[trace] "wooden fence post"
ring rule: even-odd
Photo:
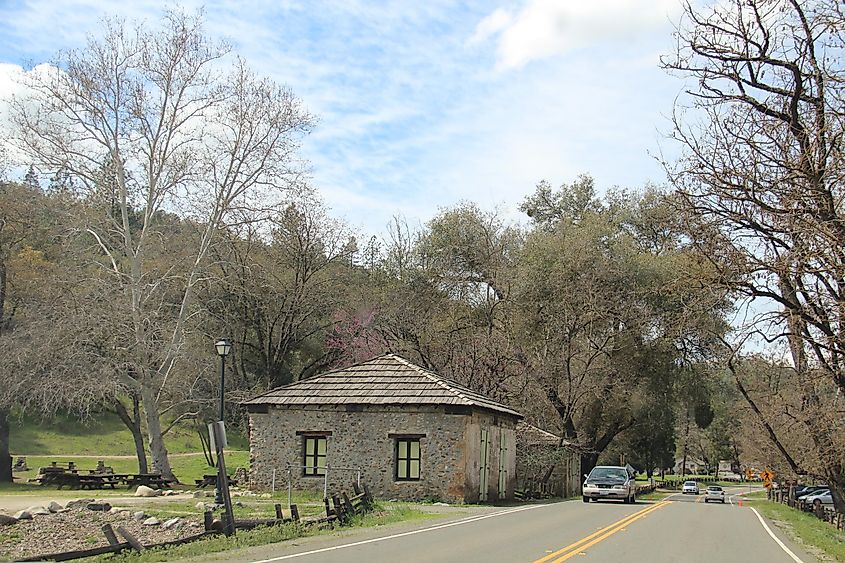
[[[101,529],[106,537],[110,545],[113,546],[117,545],[121,542],[119,542],[111,525],[107,523],[102,526]]]

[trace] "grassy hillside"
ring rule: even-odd
[[[96,418],[82,422],[75,419],[61,416],[49,421],[25,418],[11,420],[10,441],[10,450],[13,455],[30,455],[131,456],[135,456],[134,445],[131,434],[115,414],[103,413]],[[165,440],[168,452],[173,454],[202,452],[202,448],[198,434],[193,424],[177,426],[166,435]],[[248,450],[248,443],[244,436],[229,429],[228,436],[229,448],[235,450]]]

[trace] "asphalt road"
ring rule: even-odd
[[[738,506],[738,497],[723,505],[703,502],[703,497],[676,494],[663,501],[639,501],[633,506],[611,501],[586,504],[576,501],[498,509],[492,508],[467,516],[438,521],[368,530],[342,536],[321,537],[204,556],[204,560],[256,562],[287,561],[331,563],[366,562],[517,562],[550,563],[570,560],[604,562],[732,562],[763,563],[816,562],[815,558],[796,546],[771,522],[767,523],[772,532],[798,559],[794,559],[768,534],[752,508]]]

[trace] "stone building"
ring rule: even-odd
[[[568,497],[580,495],[582,478],[580,474],[580,452],[565,439],[520,420],[516,427],[517,461],[517,487],[527,496],[553,496]]]
[[[322,490],[327,481],[328,490],[348,489],[358,471],[375,496],[408,500],[437,499],[454,502],[480,502],[513,498],[516,474],[515,427],[522,414],[395,355],[389,354],[349,367],[331,371],[268,392],[245,402],[250,418],[250,487],[262,490],[287,487],[288,479],[296,489]]]

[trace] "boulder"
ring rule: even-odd
[[[177,517],[165,521],[162,525],[162,529],[169,529],[173,527],[178,527],[178,525],[181,521],[181,518]]]
[[[137,521],[141,521],[145,519],[146,515],[143,511],[137,511],[132,514],[132,518]]]
[[[198,490],[193,493],[193,497],[196,498],[203,498],[207,495],[205,495],[205,491],[199,490]]]
[[[47,507],[50,512],[54,513],[58,513],[65,509],[62,505],[55,501],[51,501],[48,505]]]
[[[86,508],[89,510],[101,512],[107,512],[111,510],[112,506],[107,502],[94,502],[86,504]]]
[[[32,520],[33,518],[32,514],[25,510],[21,510],[14,514],[13,518],[17,521],[24,520]]]
[[[14,524],[17,522],[17,519],[12,516],[11,516],[4,514],[0,514],[0,526],[6,526]]]
[[[206,507],[205,503],[201,501],[196,504],[196,508],[200,511],[205,513]]]
[[[139,485],[135,491],[134,496],[139,497],[156,497],[161,496],[161,491],[149,487],[144,485]]]
[[[31,506],[24,510],[29,513],[33,516],[37,516],[50,515],[51,513],[46,507],[42,506]]]
[[[259,498],[264,499],[268,499],[272,498],[272,495],[269,493],[263,493],[259,495]]]
[[[160,523],[159,519],[155,517],[151,517],[146,519],[142,522],[142,525],[147,526],[158,526]]]
[[[67,503],[66,508],[71,509],[80,509],[86,507],[88,503],[95,502],[95,499],[91,498],[92,499],[80,499],[71,501]]]

